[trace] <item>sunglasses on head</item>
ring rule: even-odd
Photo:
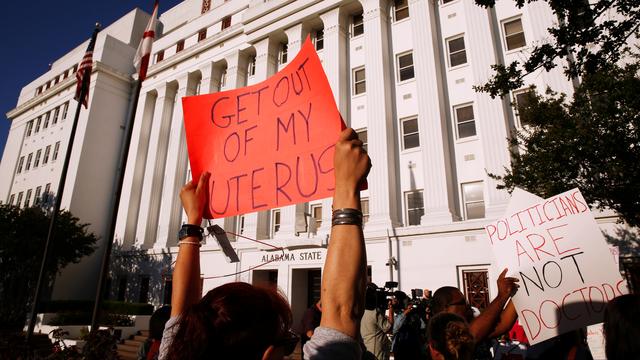
[[[300,339],[298,335],[296,335],[293,331],[289,330],[283,338],[276,340],[273,344],[274,347],[281,347],[284,351],[284,355],[290,355],[294,351],[297,344]]]

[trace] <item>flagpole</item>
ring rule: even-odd
[[[114,192],[113,207],[111,213],[111,221],[108,236],[106,239],[107,243],[102,255],[101,268],[95,298],[91,324],[91,332],[97,331],[99,324],[99,318],[100,306],[103,296],[105,279],[108,273],[110,259],[115,233],[116,223],[124,179],[130,145],[132,136],[132,132],[136,114],[142,81],[136,79],[134,87],[132,106],[126,127],[123,147],[120,156],[120,165],[118,169],[118,179],[116,183],[116,188]]]
[[[40,302],[39,300],[45,278],[46,266],[48,262],[51,248],[55,239],[55,225],[57,220],[65,185],[67,173],[74,142],[81,107],[88,90],[90,77],[91,68],[87,68],[83,72],[80,93],[71,131],[61,175],[58,186],[56,196],[54,200],[54,208],[52,212],[40,270],[33,300],[28,328],[25,340],[27,344],[29,344],[34,331],[38,308]],[[96,23],[89,47],[96,42],[97,35],[100,30],[100,24]]]

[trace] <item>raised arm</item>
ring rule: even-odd
[[[498,295],[480,315],[470,323],[470,331],[477,342],[488,338],[494,331],[505,305],[512,295],[517,291],[518,287],[516,283],[518,279],[510,277],[506,277],[507,269],[504,269],[497,281],[498,291]]]
[[[189,306],[199,301],[201,295],[199,286],[200,282],[200,251],[199,244],[201,239],[195,236],[191,236],[184,239],[180,242],[178,256],[173,274],[172,287],[172,302],[171,317],[176,316],[181,314]],[[199,181],[192,180],[183,187],[180,193],[180,197],[188,220],[187,224],[200,226],[202,222],[202,215],[208,193],[208,183],[210,175],[208,172],[201,174]]]
[[[363,233],[361,225],[334,225],[332,227],[327,256],[324,267],[321,292],[323,311],[321,322],[321,326],[337,330],[354,338],[359,337],[360,321],[364,311],[364,298],[366,286],[366,256]],[[366,177],[371,166],[369,158],[354,130],[349,128],[343,131],[335,147],[334,165],[336,181],[333,202],[333,209],[355,209],[360,210],[360,198],[359,187]]]
[[[510,300],[500,314],[499,319],[493,330],[489,336],[489,338],[494,338],[502,335],[510,330],[516,322],[518,315],[512,300]]]

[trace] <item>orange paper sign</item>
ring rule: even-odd
[[[265,81],[255,85],[218,93],[183,98],[184,117],[188,149],[193,178],[197,179],[205,171],[211,171],[209,187],[210,197],[204,214],[208,218],[217,218],[258,211],[332,196],[334,185],[333,156],[335,143],[341,130],[345,127],[342,121],[321,63],[311,42],[308,38],[299,53],[284,69]]]

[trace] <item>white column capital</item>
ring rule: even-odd
[[[386,20],[388,19],[387,12],[388,7],[389,8],[389,0],[360,0],[363,8],[363,20],[365,21],[379,16]]]
[[[288,58],[289,62],[299,51],[301,47],[303,42],[306,38],[309,33],[309,29],[307,25],[302,23],[300,23],[284,30],[287,36],[288,40]]]

